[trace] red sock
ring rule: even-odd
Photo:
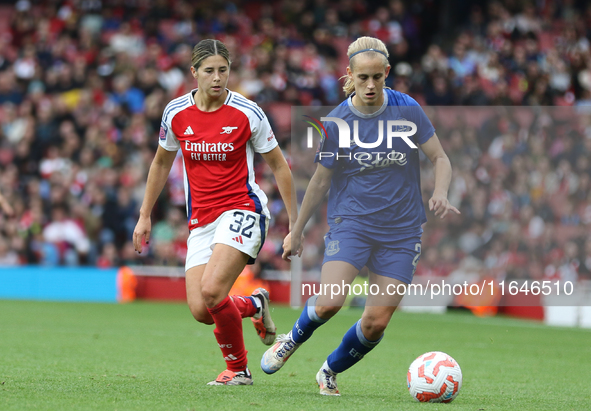
[[[251,317],[255,315],[257,311],[257,308],[253,300],[256,297],[246,296],[239,296],[235,295],[231,297],[242,318]]]
[[[227,369],[234,372],[244,371],[247,366],[247,352],[244,345],[242,326],[242,319],[240,313],[230,298],[228,296],[216,306],[208,310],[217,326],[214,330],[214,334],[227,364]]]

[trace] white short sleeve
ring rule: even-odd
[[[171,127],[162,120],[159,135],[159,143],[161,147],[168,151],[178,151],[180,148],[180,144],[176,136],[173,132]]]
[[[172,129],[171,124],[175,114],[181,111],[189,105],[191,104],[190,94],[186,94],[169,102],[165,108],[163,113],[159,135],[159,145],[168,151],[177,151],[181,148],[178,140]]]
[[[252,132],[251,141],[253,145],[255,152],[261,153],[265,153],[269,152],[275,148],[278,144],[278,143],[273,132],[266,116],[263,116],[262,120],[257,117],[252,127]]]

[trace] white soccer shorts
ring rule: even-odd
[[[187,241],[187,253],[185,271],[193,267],[207,263],[211,257],[214,245],[218,243],[228,245],[250,256],[249,263],[253,262],[257,256],[267,235],[269,220],[266,216],[245,210],[230,210],[223,213],[213,222],[204,226],[193,229],[190,234]]]

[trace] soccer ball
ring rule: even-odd
[[[407,375],[407,383],[409,392],[414,399],[419,402],[448,403],[452,401],[458,394],[462,384],[462,374],[459,364],[450,356],[442,352],[435,351],[423,354],[413,361],[409,368]]]

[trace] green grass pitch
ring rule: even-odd
[[[316,333],[290,360],[282,370],[269,377],[260,370],[259,361],[266,347],[261,344],[248,320],[244,321],[245,337],[254,383],[252,387],[212,387],[204,385],[225,368],[211,328],[195,322],[184,304],[135,303],[125,305],[0,301],[0,410],[230,410],[234,409],[329,410],[591,410],[591,330],[547,327],[537,323],[500,317],[480,319],[464,312],[441,315],[396,313],[382,343],[361,362],[338,378],[341,397],[320,397],[314,376],[326,357],[339,343],[343,334],[359,317],[360,310],[344,310]],[[432,349],[447,352],[459,362],[463,372],[463,388],[452,404],[422,404],[414,402],[406,388],[406,368],[419,355]],[[300,312],[286,307],[273,307],[273,315],[280,332],[286,332]]]

